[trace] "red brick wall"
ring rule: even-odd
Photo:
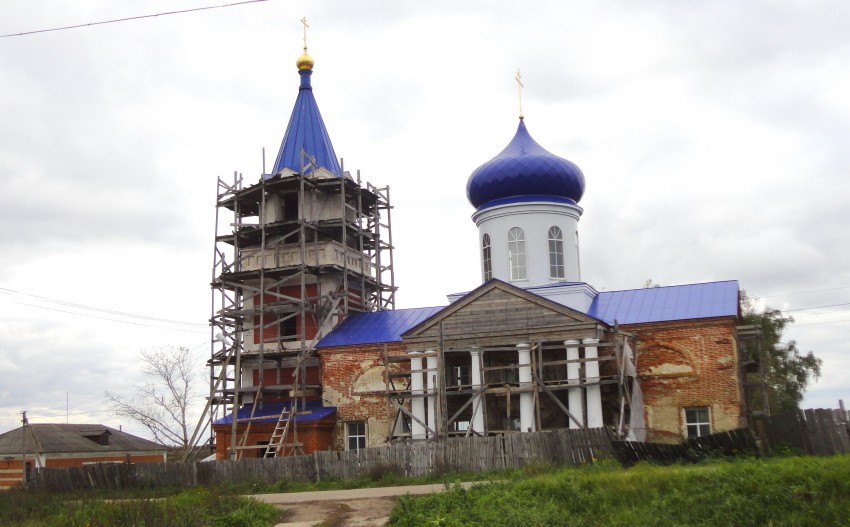
[[[253,320],[253,325],[254,344],[259,344],[261,332],[266,341],[276,339],[279,335],[280,325],[272,325],[268,327],[263,327],[262,332],[260,330],[260,317],[256,316]],[[314,338],[318,330],[318,326],[316,321],[314,315],[310,314],[304,319],[305,329],[304,341]],[[276,288],[276,292],[292,297],[297,298],[301,297],[301,291],[300,286],[288,286]],[[272,304],[280,301],[281,299],[273,295],[265,294],[255,299],[257,309],[262,304]],[[262,325],[267,326],[277,320],[280,316],[276,314],[264,314],[262,317]],[[308,284],[306,287],[306,293],[307,297],[316,297],[318,289],[316,284]],[[297,340],[301,340],[301,317],[297,315],[294,319],[294,323],[296,330]]]
[[[58,457],[53,458],[49,457],[44,461],[47,468],[56,468],[79,467],[85,463],[112,462],[126,462],[128,459],[127,455],[116,454],[116,455],[73,457],[68,458]],[[132,463],[165,463],[163,454],[130,454],[129,461]]]
[[[331,449],[335,420],[332,415],[319,421],[296,423],[297,435],[305,454],[310,454],[314,452]],[[222,460],[229,459],[227,454],[230,446],[231,425],[213,425],[216,439],[216,459]],[[253,423],[245,445],[256,445],[260,442],[269,442],[276,423]],[[260,456],[261,449],[246,449],[241,451],[241,458],[255,458]],[[242,439],[246,425],[240,424],[237,429],[237,445]],[[294,436],[290,436],[288,443],[294,441]]]
[[[45,467],[52,468],[80,467],[84,464],[104,462],[127,462],[128,458],[126,454],[89,455],[83,454],[56,454],[52,457],[48,456],[45,460]],[[0,460],[0,489],[21,484],[22,476],[22,462],[19,455],[16,459],[8,460]],[[164,452],[155,454],[131,454],[129,461],[133,463],[165,463]],[[31,468],[35,466],[36,460],[31,455],[26,459]]]
[[[276,368],[267,367],[263,368],[264,386],[278,385],[278,371]],[[321,375],[318,367],[305,367],[306,379],[306,384],[311,385],[316,385],[321,383]],[[293,376],[294,368],[280,368],[279,383],[285,385],[292,384],[294,380]],[[259,385],[259,370],[256,369],[252,371],[252,381],[254,386]]]
[[[20,485],[22,481],[22,461],[19,455],[16,459],[0,459],[0,489],[18,485]],[[31,457],[27,460],[30,464],[34,464],[34,460]]]
[[[678,442],[685,434],[684,407],[710,407],[712,433],[746,426],[745,419],[741,414],[741,399],[735,331],[735,317],[718,318],[621,326],[624,330],[634,332],[638,341],[638,372],[644,396],[646,424],[649,429],[648,441]]]
[[[406,354],[406,348],[400,341],[395,343],[346,346],[320,349],[319,353],[322,369],[323,396],[325,406],[337,406],[337,423],[334,440],[334,449],[345,450],[345,423],[352,421],[366,421],[367,447],[385,445],[391,422],[395,415],[395,411],[388,409],[388,399],[379,393],[386,389],[382,351],[385,345],[389,355]]]

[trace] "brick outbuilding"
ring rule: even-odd
[[[168,447],[101,424],[38,424],[27,424],[24,429],[17,428],[0,435],[0,489],[22,483],[24,455],[28,473],[37,468],[54,468],[77,467],[94,463],[165,463]]]

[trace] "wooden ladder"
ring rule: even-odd
[[[286,444],[286,440],[289,432],[290,423],[294,422],[295,414],[295,406],[294,401],[290,405],[289,409],[283,408],[271,436],[269,444],[265,452],[263,457],[268,458],[276,457],[279,455],[285,455],[285,452],[281,452],[281,446]]]
[[[297,441],[297,429],[293,429],[294,435],[294,441],[288,442],[291,424],[295,422],[296,415],[310,413],[307,411],[297,411],[297,396],[301,366],[307,355],[302,352],[299,356],[293,375],[293,389],[290,395],[290,403],[289,408],[283,407],[271,436],[269,444],[265,452],[263,457],[268,458],[283,456],[287,455],[287,449],[291,448],[290,454],[299,453],[303,454],[302,444]]]

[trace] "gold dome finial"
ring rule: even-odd
[[[522,89],[524,86],[521,79],[520,69],[518,68],[516,73],[515,78],[518,84],[519,98],[519,119],[524,119],[522,108]]]
[[[306,17],[302,17],[300,21],[303,25],[303,41],[304,43],[303,52],[296,61],[296,65],[299,70],[312,70],[314,64],[314,60],[307,52],[307,29],[309,26]]]

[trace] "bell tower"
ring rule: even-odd
[[[322,387],[315,344],[349,313],[393,309],[396,303],[392,256],[389,187],[378,188],[347,172],[336,155],[313,93],[312,80],[314,60],[306,51],[306,18],[304,50],[295,63],[300,80],[296,100],[271,172],[261,174],[256,182],[245,182],[240,174],[234,174],[232,181],[218,180],[217,229],[214,254],[212,324],[215,337],[210,361],[212,413],[223,412],[231,430],[217,429],[218,458],[257,457],[260,450],[245,443],[253,421],[264,403],[275,403],[291,414],[322,402]],[[281,413],[282,436],[273,435],[263,455],[283,455],[289,442],[297,451],[299,443],[287,440],[289,418]]]

